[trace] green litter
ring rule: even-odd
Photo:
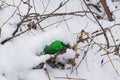
[[[61,41],[58,40],[53,42],[49,45],[46,45],[46,47],[44,49],[45,54],[54,54],[60,51],[65,49],[66,47],[66,45]]]

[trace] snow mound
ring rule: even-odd
[[[35,54],[40,53],[41,53],[46,45],[48,45],[54,41],[56,40],[60,40],[64,42],[65,44],[69,44],[73,45],[75,42],[75,37],[68,31],[61,28],[58,28],[54,29],[39,35],[37,35],[31,38],[30,37],[26,38],[23,40],[24,39],[19,39],[19,37],[16,39],[11,40],[13,41],[8,42],[4,45],[0,45],[0,52],[1,50],[0,55],[0,80],[18,80],[18,78],[22,72],[24,75],[24,72],[29,71],[35,66],[42,62],[44,62],[50,58],[52,56],[50,55],[46,55],[38,56]]]

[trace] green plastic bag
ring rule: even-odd
[[[51,44],[46,46],[44,49],[45,54],[54,54],[66,48],[66,45],[61,41],[58,40],[51,43]]]

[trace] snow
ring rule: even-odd
[[[48,80],[48,76],[47,78],[44,70],[35,70],[33,71],[28,71],[20,74],[22,75],[19,77],[23,77],[23,79],[28,80],[34,80],[32,79],[38,80],[42,79],[43,80]],[[26,74],[27,74],[27,75],[26,76]]]
[[[66,53],[61,55],[58,55],[57,61],[60,62],[64,63],[69,59],[73,59],[75,56],[75,51],[74,51],[71,49],[67,49]],[[68,57],[68,55],[69,55],[69,56]]]
[[[52,25],[49,27],[45,28],[45,32],[42,32],[42,31],[38,29],[38,30],[31,29],[31,30],[21,35],[16,37],[9,41],[4,44],[0,44],[0,80],[49,80],[46,71],[43,69],[33,70],[32,68],[38,65],[43,62],[45,63],[48,59],[55,56],[53,55],[45,55],[43,52],[45,46],[48,45],[57,40],[63,41],[64,44],[70,44],[72,47],[76,42],[76,38],[77,38],[75,34],[79,33],[83,29],[89,33],[91,35],[92,32],[100,29],[99,25],[95,22],[95,20],[91,14],[86,14],[90,17],[85,16],[68,16],[50,18],[45,20],[46,21],[41,22],[41,26],[44,28],[48,25],[57,21],[63,20],[63,17],[66,19],[69,18],[72,18],[66,21]],[[94,46],[90,46],[89,50],[86,55],[84,59],[77,69],[78,73],[78,75],[74,70],[71,74],[71,69],[69,69],[65,68],[64,70],[51,68],[52,67],[47,64],[44,65],[45,69],[46,67],[50,76],[51,80],[64,80],[60,78],[59,79],[55,77],[65,77],[76,78],[80,78],[88,80],[119,80],[120,78],[116,73],[107,56],[100,56],[106,53],[105,51],[97,51],[99,50],[99,46],[95,45]],[[49,0],[43,0],[41,1],[37,0],[33,0],[35,1],[35,5],[37,12],[41,14],[45,13],[46,14],[51,12],[58,7],[60,3],[66,1],[64,0],[51,0],[48,6],[45,11],[45,7],[49,1]],[[104,19],[100,19],[99,21],[104,28],[120,23],[120,12],[118,9],[120,8],[119,3],[115,2],[114,4],[109,0],[107,2],[107,4],[111,12],[113,12],[113,14],[115,21],[110,22],[110,21]],[[1,34],[0,37],[0,42],[11,36],[16,27],[16,25],[20,20],[18,14],[15,14],[2,28]],[[71,12],[81,10],[79,11],[87,10],[86,7],[81,0],[70,0],[66,5],[56,12],[56,13],[61,12]],[[0,11],[0,26],[13,14],[16,8],[16,7],[7,6],[1,10]],[[65,64],[67,60],[75,57],[76,52],[71,49],[67,49],[65,54],[59,55],[58,56],[57,61],[59,61]],[[87,44],[86,42],[82,43],[82,42],[78,44],[78,48],[77,53],[80,54],[79,58],[75,60],[77,65],[78,65],[82,58],[85,53],[84,51],[87,51],[87,47],[83,47]],[[110,58],[111,58],[116,70],[120,73],[120,61],[119,56],[114,55],[110,53]],[[117,39],[115,40],[120,39],[119,35],[120,33],[119,29],[119,25],[113,28],[112,27],[113,36]],[[26,5],[22,3],[20,6],[20,14],[25,15],[27,11]],[[94,39],[95,42],[103,44],[106,44],[105,40],[103,36],[100,36]],[[18,5],[20,1],[18,0],[4,0],[6,1],[6,3]],[[114,45],[114,42],[109,32],[108,31],[109,40],[111,45]],[[90,0],[91,2],[96,4],[99,0]],[[26,26],[22,25],[22,30],[26,29]],[[66,67],[71,67],[71,65],[67,63]],[[104,61],[102,62],[106,64],[103,65],[101,62],[102,58]],[[33,8],[30,12],[35,12]],[[116,44],[120,44],[119,40]],[[30,1],[32,5],[32,0],[30,0]],[[119,6],[116,9],[115,6]],[[70,31],[68,28],[69,25]],[[2,0],[0,0],[1,3]],[[43,55],[40,54],[42,53]],[[67,80],[69,79],[64,79]]]
[[[3,70],[3,72],[0,72],[6,74],[9,76],[10,75],[20,74],[18,73],[25,70],[28,70],[33,67],[37,66],[37,64],[44,62],[50,58],[51,58],[51,55],[42,55],[39,57],[36,56],[38,51],[39,54],[44,51],[43,50],[45,46],[50,44],[56,40],[60,40],[64,42],[65,44],[69,44],[73,45],[75,41],[74,40],[74,39],[70,41],[69,40],[74,37],[74,36],[70,34],[70,32],[67,33],[67,31],[61,28],[58,28],[54,29],[42,34],[43,35],[37,35],[31,38],[22,40],[18,42],[18,40],[16,41],[17,40],[10,42],[6,43],[8,44],[2,45],[1,44],[0,51],[1,51],[0,56],[1,54],[0,59],[1,70]],[[67,35],[67,40],[66,38]],[[6,67],[9,66],[8,68]],[[9,79],[11,80],[11,78]],[[28,40],[30,41],[27,41]],[[14,42],[16,43],[13,43]],[[8,50],[5,50],[6,49]]]

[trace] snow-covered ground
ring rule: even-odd
[[[120,70],[120,57],[113,54],[110,54],[110,59],[111,57],[113,65],[112,66],[111,61],[109,61],[109,57],[107,55],[101,56],[102,55],[106,53],[104,50],[99,51],[100,47],[100,46],[96,45],[85,47],[83,46],[86,46],[87,42],[82,43],[81,41],[79,44],[77,53],[80,55],[78,59],[76,59],[76,65],[79,64],[79,63],[87,50],[89,47],[89,50],[86,55],[84,59],[76,70],[71,73],[71,69],[55,69],[46,64],[44,68],[47,68],[47,72],[43,69],[39,69],[35,70],[31,69],[39,64],[39,63],[44,62],[48,59],[52,57],[54,55],[47,55],[35,56],[43,52],[44,46],[51,44],[52,41],[58,40],[62,41],[66,44],[70,44],[72,46],[74,45],[77,39],[76,38],[76,34],[81,32],[80,31],[83,29],[88,32],[91,37],[91,33],[97,30],[100,30],[100,28],[93,17],[89,12],[87,16],[71,16],[73,15],[58,17],[60,16],[48,18],[40,23],[40,24],[43,28],[47,26],[49,27],[45,28],[45,32],[44,32],[38,28],[37,30],[32,29],[23,34],[12,39],[4,44],[0,44],[0,80],[49,80],[49,75],[51,80],[85,80],[119,80],[120,78],[120,74],[119,76]],[[17,23],[21,21],[19,13],[22,15],[26,14],[28,10],[26,4],[21,3],[19,2],[22,0],[4,0],[5,2],[3,6],[2,4],[3,0],[0,0],[1,1],[0,18],[0,28],[1,26],[0,42],[1,42],[7,38],[12,36],[12,34],[16,28]],[[34,8],[36,9],[32,8],[30,12],[36,12],[42,14],[46,14],[50,13],[56,9],[59,5],[61,2],[65,2],[67,0],[30,0],[32,6],[36,7]],[[104,19],[100,19],[99,21],[104,28],[106,28],[120,23],[120,6],[120,2],[115,2],[114,4],[110,0],[106,1],[109,6],[111,12],[113,12],[114,21],[109,22],[106,17],[105,15]],[[56,12],[57,13],[61,13],[79,11],[88,10],[84,3],[83,4],[83,0],[71,0]],[[113,27],[112,30],[113,35],[116,40],[116,44],[120,44],[120,36],[119,38],[120,30],[119,25],[116,25],[116,27]],[[73,57],[75,53],[76,52],[71,49],[67,49],[67,51],[64,55],[60,56],[59,55],[59,60],[62,61],[64,56],[64,58],[66,58]],[[99,36],[95,38],[94,37],[94,41],[99,44],[106,44],[105,38],[103,36]],[[111,37],[110,33],[106,34],[109,36],[110,45],[114,45],[114,42]],[[26,25],[22,25],[20,29],[24,31],[27,28]],[[16,12],[16,7],[9,5],[14,5],[18,6],[20,4],[19,9],[18,8]],[[89,0],[93,3],[95,3],[99,0]],[[51,25],[50,24],[57,22],[55,21],[60,21],[63,20],[62,22],[59,22],[55,24]],[[101,11],[100,15],[104,15],[103,11],[102,13]],[[20,32],[19,30],[17,34],[21,33]],[[84,13],[79,14],[84,15]],[[64,19],[69,19],[65,21]],[[76,68],[77,66],[73,67]],[[14,16],[13,14],[15,12]],[[69,66],[71,65],[66,65]]]

